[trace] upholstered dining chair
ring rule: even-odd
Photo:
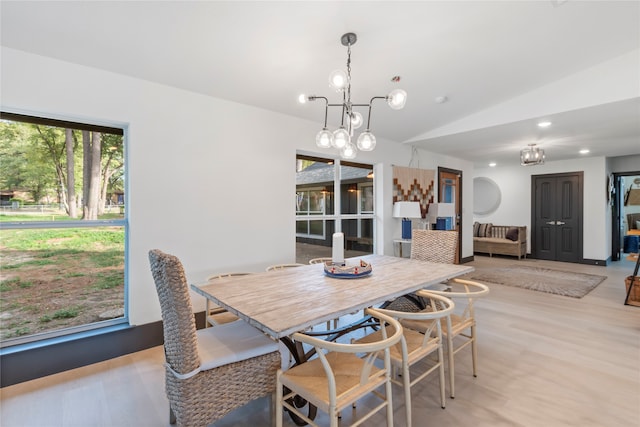
[[[458,232],[454,231],[426,230],[416,229],[412,231],[411,259],[438,263],[451,264],[455,262],[457,252]],[[410,293],[402,296],[391,302],[386,308],[398,311],[419,311],[426,308],[425,301],[421,300],[415,293]],[[443,284],[439,287],[445,289],[447,285]]]
[[[404,328],[402,340],[390,348],[390,358],[392,369],[391,381],[403,387],[405,397],[406,415],[406,427],[412,427],[412,409],[411,388],[437,369],[439,374],[440,397],[441,407],[445,409],[445,379],[441,319],[451,314],[455,306],[454,302],[448,298],[422,290],[418,290],[417,294],[429,303],[430,311],[410,312],[396,311],[377,308],[377,311],[400,321],[410,320],[424,322],[426,329],[421,332],[415,330]],[[414,378],[411,378],[410,368],[434,353],[436,356],[435,363],[431,364]],[[355,341],[355,343],[365,343],[378,341],[383,331],[379,330]]]
[[[182,426],[204,426],[216,421],[234,409],[260,397],[275,395],[276,373],[282,364],[278,344],[244,321],[238,321],[196,331],[195,321],[188,286],[182,265],[178,258],[155,249],[148,252],[151,270],[160,302],[163,325],[165,360],[165,387],[170,406],[170,423]]]
[[[283,270],[288,268],[292,268],[299,267],[304,265],[306,264],[294,263],[289,263],[287,264],[277,264],[266,267],[266,271],[268,272],[272,271]]]
[[[440,322],[443,323],[443,334],[446,339],[446,348],[448,363],[450,397],[455,398],[455,374],[454,355],[471,344],[472,366],[473,377],[477,377],[477,345],[476,322],[474,307],[474,299],[486,296],[489,292],[489,287],[476,281],[455,278],[448,282],[449,289],[443,291],[437,290],[427,290],[431,293],[453,299],[456,303],[456,310]],[[426,333],[430,333],[431,322],[417,319],[402,319],[403,327]],[[456,347],[453,340],[457,338],[460,343]]]
[[[318,357],[285,371],[279,370],[277,376],[276,427],[282,427],[284,408],[313,426],[318,427],[318,424],[303,414],[293,402],[303,399],[329,415],[330,427],[338,427],[339,411],[372,392],[383,401],[355,421],[352,426],[362,425],[373,415],[386,407],[387,427],[393,426],[392,388],[390,378],[390,348],[402,339],[402,327],[397,320],[373,309],[367,309],[366,313],[379,320],[382,327],[379,339],[366,343],[339,343],[316,338],[300,333],[293,334],[292,339],[315,348]],[[384,362],[382,368],[374,364],[377,353],[382,353]],[[385,389],[384,394],[377,391],[383,385]]]
[[[232,322],[238,320],[239,318],[222,307],[215,305],[212,301],[207,298],[206,301],[206,305],[205,309],[206,317],[205,327],[214,326]],[[210,283],[214,283],[218,279],[230,277],[235,277],[248,275],[252,273],[238,272],[234,272],[230,273],[218,274],[207,277],[207,281]]]
[[[411,253],[410,258],[425,261],[447,264],[454,264],[456,259],[458,238],[458,231],[432,230],[422,230],[418,229],[412,231],[412,236]]]

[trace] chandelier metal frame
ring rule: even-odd
[[[540,148],[535,144],[528,144],[528,148],[522,149],[520,153],[521,165],[524,166],[529,166],[540,165],[545,163],[545,154],[544,150]]]
[[[345,159],[352,159],[356,157],[357,150],[364,151],[372,151],[376,144],[376,138],[370,130],[372,104],[374,100],[385,99],[392,109],[402,109],[406,102],[407,93],[403,90],[397,88],[384,96],[375,96],[371,98],[368,104],[351,102],[351,46],[357,42],[357,34],[349,32],[341,36],[341,44],[347,47],[347,71],[337,70],[330,74],[330,85],[343,94],[342,103],[330,103],[328,98],[324,96],[308,95],[299,95],[299,103],[305,103],[309,101],[323,100],[325,104],[324,125],[322,129],[316,136],[316,143],[319,148],[339,148],[341,157]],[[330,131],[327,125],[329,107],[342,107],[341,123],[339,128],[334,131]],[[366,130],[358,136],[356,146],[351,142],[355,130],[363,124],[363,118],[361,113],[354,111],[354,107],[364,107],[368,109],[367,116]]]

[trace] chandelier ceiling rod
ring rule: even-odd
[[[406,102],[407,93],[400,89],[395,89],[385,96],[375,96],[371,98],[368,104],[353,103],[351,99],[351,46],[356,43],[357,37],[355,33],[346,33],[341,38],[341,44],[347,47],[347,71],[337,70],[330,74],[330,84],[333,88],[342,93],[342,103],[338,104],[330,103],[327,97],[301,94],[298,99],[300,103],[321,99],[325,101],[325,110],[324,125],[321,131],[316,135],[316,144],[323,149],[333,147],[339,149],[341,157],[347,159],[355,158],[357,150],[370,151],[374,149],[376,144],[376,139],[370,130],[372,104],[375,99],[385,99],[391,109],[402,109]],[[329,107],[342,107],[340,127],[333,132],[328,129],[327,124]],[[354,129],[358,129],[363,123],[363,118],[361,113],[354,111],[354,107],[364,107],[368,109],[366,130],[358,136],[356,146],[352,142]],[[345,129],[345,116],[347,120],[347,125]]]

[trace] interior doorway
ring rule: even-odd
[[[531,233],[532,239],[532,257],[539,259],[579,263],[583,257],[583,172],[572,172],[572,173],[537,175],[532,176],[532,228]]]
[[[458,239],[456,260],[456,264],[460,262],[462,251],[462,223],[461,219],[462,207],[462,182],[463,176],[462,171],[448,168],[438,167],[438,203],[454,203],[455,211],[455,216],[453,225],[453,229],[458,232]]]
[[[634,222],[636,215],[640,216],[640,205],[630,198],[630,189],[636,187],[640,188],[640,171],[633,171],[629,172],[615,173],[611,175],[610,194],[612,210],[612,246],[611,261],[619,261],[624,248],[624,238],[626,235],[639,232],[634,230],[640,230]]]

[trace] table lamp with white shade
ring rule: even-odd
[[[422,218],[420,204],[419,202],[402,201],[394,203],[393,210],[393,217],[398,218],[402,218],[402,239],[411,239],[411,218]]]

